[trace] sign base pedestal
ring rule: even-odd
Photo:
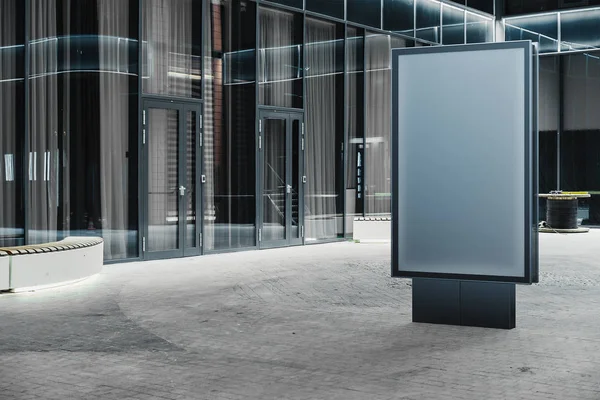
[[[413,322],[505,329],[513,329],[516,325],[516,288],[514,283],[504,283],[452,280],[446,279],[413,278],[412,290],[413,314]]]

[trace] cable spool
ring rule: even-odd
[[[546,219],[547,224],[550,228],[559,229],[578,229],[577,220],[578,202],[577,198],[565,197],[567,198],[548,198],[547,202]]]

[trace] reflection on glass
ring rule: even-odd
[[[256,3],[244,0],[224,0],[217,2],[205,2],[204,45],[205,58],[204,69],[208,78],[205,90],[203,136],[205,182],[203,186],[204,204],[204,246],[206,250],[220,250],[256,246],[256,149],[257,145],[255,133],[256,124],[255,113],[256,99],[255,68],[247,69],[246,65],[255,66],[256,30]]]
[[[442,28],[442,43],[447,45],[452,44],[461,44],[465,42],[464,33],[464,28],[465,12],[458,8],[443,4],[443,12],[442,19],[443,23]]]
[[[30,67],[33,74],[29,80],[29,129],[30,152],[28,156],[29,181],[29,242],[34,243],[54,241],[69,235],[91,235],[104,237],[104,259],[120,259],[138,256],[138,169],[137,46],[137,0],[92,0],[84,2],[72,0],[32,0],[29,33],[33,41],[30,47]],[[72,47],[82,43],[78,37],[85,37],[85,42],[96,51],[86,51],[82,57],[72,57],[78,52]],[[132,67],[126,72],[114,71],[119,65]],[[60,52],[54,44],[59,37],[63,38]],[[110,37],[124,40],[104,40]]]
[[[126,37],[94,34],[79,34],[70,36],[58,36],[31,40],[28,48],[32,54],[45,54],[44,62],[31,65],[30,77],[37,78],[64,72],[73,73],[78,71],[85,72],[100,70],[107,72],[123,74],[137,74],[137,63],[133,61],[137,59],[137,41]],[[97,54],[101,52],[111,54],[111,57],[99,58]]]
[[[147,114],[147,132],[148,162],[146,167],[148,172],[148,227],[147,250],[151,252],[156,251],[173,250],[179,248],[179,174],[178,170],[179,156],[179,114],[177,110],[155,109],[150,108]]]
[[[561,39],[562,51],[598,48],[600,47],[600,37],[597,32],[600,32],[600,10],[587,10],[579,12],[575,12],[561,13],[560,21],[561,25]]]
[[[414,35],[414,0],[384,0],[383,11],[383,29],[413,37]]]
[[[306,168],[307,180],[305,196],[306,216],[305,214],[306,240],[315,240],[339,237],[343,235],[343,204],[342,200],[343,186],[343,154],[341,149],[343,142],[344,124],[343,120],[344,108],[343,92],[344,84],[344,58],[343,43],[344,31],[342,25],[310,18],[306,19],[306,67],[307,71],[306,84]]]
[[[24,33],[22,27],[24,23],[24,3],[20,0],[8,0],[0,2],[0,158],[0,246],[24,245],[23,174],[22,156],[23,150],[24,112]]]
[[[558,51],[558,19],[557,14],[548,14],[531,17],[515,18],[506,19],[505,28],[505,41],[522,40],[531,40],[539,43],[539,52],[554,52]]]
[[[478,43],[493,42],[493,19],[483,17],[473,13],[466,11],[466,43]]]
[[[422,39],[427,40],[431,42],[438,43],[440,42],[440,2],[433,0],[418,0],[416,4],[416,37]]]
[[[377,28],[381,27],[381,0],[347,0],[347,20],[353,22]]]
[[[259,85],[259,100],[261,105],[285,107],[302,108],[302,79],[303,75],[302,60],[302,18],[300,14],[260,7],[259,60],[259,69],[258,73]]]
[[[263,167],[263,188],[262,192],[263,200],[263,213],[262,240],[266,242],[276,240],[282,240],[286,238],[286,184],[286,119],[263,119],[263,152],[264,156]]]
[[[142,23],[143,63],[143,93],[184,97],[200,98],[202,77],[201,70],[201,18],[201,2],[192,0],[144,0],[142,4],[143,19]]]
[[[348,27],[347,31],[346,70],[347,68],[346,96],[347,118],[347,129],[346,180],[346,235],[352,234],[353,221],[354,217],[362,217],[364,210],[364,169],[363,165],[364,153],[364,32],[361,28]]]
[[[196,203],[197,199],[196,180],[197,167],[196,158],[196,153],[197,145],[196,141],[197,133],[197,113],[194,111],[188,111],[186,121],[186,163],[186,191],[185,226],[185,235],[186,247],[197,247],[196,240],[197,236],[196,231]]]

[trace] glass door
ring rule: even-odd
[[[259,128],[260,178],[260,209],[259,242],[261,248],[267,248],[303,244],[303,206],[304,158],[303,154],[304,146],[303,118],[302,114],[296,113],[269,111],[264,111],[260,113]]]
[[[142,249],[145,259],[153,259],[200,255],[201,249],[200,201],[201,197],[200,189],[199,160],[201,141],[201,105],[193,104],[153,101],[144,101],[142,129],[144,192],[143,228]]]

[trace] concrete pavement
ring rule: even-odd
[[[586,234],[567,235],[541,234],[541,284],[517,287],[517,329],[510,331],[411,323],[411,281],[390,279],[390,250],[388,245],[341,243],[207,256],[189,259],[110,265],[99,275],[75,285],[33,293],[0,295],[0,399],[325,399],[600,399],[600,229]]]

